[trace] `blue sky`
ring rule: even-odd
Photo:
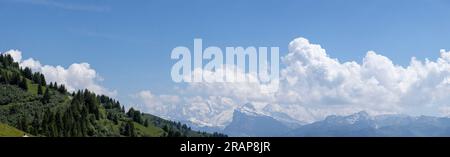
[[[87,62],[104,78],[103,85],[111,89],[117,89],[119,93],[118,98],[126,102],[131,102],[130,95],[144,89],[150,89],[157,93],[170,93],[174,86],[170,77],[170,68],[176,62],[170,59],[171,50],[177,46],[193,46],[193,38],[202,38],[205,46],[211,45],[220,47],[231,46],[280,46],[281,55],[286,54],[288,43],[298,37],[306,37],[312,42],[321,44],[332,58],[338,58],[342,61],[361,61],[369,49],[388,57],[397,64],[408,65],[412,56],[422,59],[427,57],[433,59],[439,57],[439,49],[445,48],[449,49],[450,33],[450,2],[443,0],[427,1],[423,0],[411,1],[404,0],[392,1],[324,0],[246,1],[235,0],[213,1],[200,0],[186,1],[163,0],[159,1],[121,1],[101,0],[97,1],[35,0],[0,0],[0,51],[6,51],[10,49],[18,49],[22,51],[25,58],[33,57],[45,64],[68,66],[73,63]]]

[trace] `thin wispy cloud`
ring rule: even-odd
[[[28,4],[35,5],[39,5],[44,6],[57,8],[66,10],[77,11],[82,11],[101,12],[106,12],[111,10],[111,7],[107,6],[94,5],[90,4],[69,3],[67,2],[52,0],[10,0],[8,1],[14,2]]]

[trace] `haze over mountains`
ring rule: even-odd
[[[405,115],[396,114],[372,116],[364,111],[345,116],[337,116],[335,115],[329,116],[323,120],[307,124],[289,119],[274,118],[269,115],[256,111],[252,104],[246,104],[234,111],[232,121],[224,128],[213,128],[215,127],[203,128],[212,131],[217,131],[225,133],[231,136],[246,137],[298,137],[386,137],[420,137],[424,136],[428,137],[450,136],[450,118],[444,117],[420,116],[416,117]],[[191,123],[196,128],[201,128]]]
[[[103,95],[98,95],[87,90],[74,92],[68,92],[65,86],[45,81],[46,77],[38,72],[34,72],[29,68],[23,68],[8,55],[1,55],[0,60],[0,107],[0,122],[36,136],[226,136],[218,133],[211,134],[193,131],[187,126],[180,123],[165,120],[155,116],[139,112],[141,111],[130,109],[127,113],[118,101]],[[334,136],[450,136],[450,118],[426,116],[413,117],[406,115],[382,115],[372,116],[363,111],[346,116],[331,115],[321,120],[308,123],[298,120],[293,114],[299,114],[296,110],[290,111],[289,106],[281,106],[274,104],[265,104],[265,105],[249,103],[237,107],[224,98],[216,97],[223,105],[214,101],[204,101],[209,112],[195,112],[202,104],[197,104],[188,108],[175,108],[168,117],[173,120],[179,120],[197,130],[224,133],[231,136]],[[78,121],[80,114],[84,119]],[[189,119],[182,119],[189,116]]]
[[[234,121],[236,110],[246,103],[252,103],[257,112],[284,123],[291,121],[295,126],[296,121],[311,123],[322,120],[331,115],[349,115],[361,111],[365,111],[374,115],[401,113],[411,115],[417,115],[446,116],[450,115],[449,99],[450,81],[450,51],[440,50],[440,55],[429,59],[422,59],[411,56],[410,64],[400,65],[386,55],[369,50],[361,60],[341,60],[334,55],[341,52],[328,53],[325,48],[320,45],[300,37],[291,41],[288,46],[287,54],[280,56],[280,75],[279,90],[274,93],[264,93],[260,90],[264,83],[232,83],[200,82],[188,83],[184,86],[178,86],[174,92],[162,93],[150,90],[141,91],[135,96],[138,102],[144,104],[143,109],[150,113],[174,120],[185,121],[206,129],[216,128],[223,130]],[[203,74],[215,74],[211,71],[203,71]]]
[[[291,129],[290,124],[285,121],[281,121],[267,115],[260,113],[255,112],[253,107],[251,104],[247,104],[242,107],[234,111],[233,118],[232,122],[222,131],[227,133],[227,134],[235,136],[278,136],[283,135],[284,132]]]

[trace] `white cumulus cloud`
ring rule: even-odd
[[[204,82],[187,84],[187,87],[180,87],[171,97],[161,97],[149,92],[140,95],[135,98],[147,106],[145,110],[158,115],[166,116],[179,120],[189,120],[208,125],[222,126],[231,121],[233,110],[246,103],[253,103],[257,109],[270,115],[275,112],[284,113],[299,121],[310,122],[322,119],[329,115],[338,115],[349,114],[364,110],[374,115],[389,113],[447,115],[450,107],[450,64],[450,52],[440,50],[440,57],[434,61],[427,60],[421,61],[413,57],[409,65],[405,66],[398,65],[388,58],[373,51],[368,51],[360,64],[356,61],[342,62],[329,56],[324,48],[304,38],[297,38],[288,44],[288,54],[281,58],[280,88],[278,92],[270,94],[264,94],[259,92],[260,85],[253,83],[210,83]],[[163,99],[174,99],[172,96],[177,97],[175,101],[164,103]]]
[[[59,84],[64,84],[69,91],[81,90],[88,89],[98,94],[104,94],[113,97],[117,96],[117,91],[108,89],[98,84],[103,80],[94,69],[90,67],[90,64],[86,63],[73,63],[67,68],[57,65],[58,66],[46,65],[42,65],[39,61],[32,58],[27,59],[22,61],[22,52],[18,50],[10,50],[4,53],[12,56],[15,62],[19,62],[21,67],[29,67],[32,71],[37,72],[41,72],[45,76],[48,83],[52,82],[56,82]]]

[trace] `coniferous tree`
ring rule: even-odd
[[[23,69],[23,75],[28,79],[32,80],[33,79],[33,75],[32,71],[29,67],[25,67],[27,68]]]
[[[42,103],[44,103],[45,104],[50,102],[50,98],[51,98],[49,87],[48,89],[47,87],[44,93],[44,95],[42,99]]]
[[[10,81],[10,84],[15,85],[19,85],[20,81],[21,83],[21,78],[19,74],[15,73],[14,74],[13,72],[12,77]]]
[[[37,93],[38,95],[42,95],[44,93],[43,88],[41,84],[38,85]]]
[[[147,118],[144,123],[144,126],[147,127],[149,126],[149,122]]]
[[[46,80],[44,75],[42,74],[40,74],[40,80],[41,82],[40,83],[42,86],[46,86]]]
[[[132,121],[127,121],[123,127],[122,128],[122,135],[129,137],[136,137],[137,135],[135,131],[134,125]]]
[[[9,75],[4,71],[0,71],[0,83],[8,84],[10,82],[9,77]]]
[[[8,54],[4,56],[3,61],[5,67],[8,67],[13,66],[14,61],[11,55]]]
[[[27,79],[26,78],[22,78],[19,83],[19,85],[18,83],[19,87],[26,91],[28,91]]]
[[[39,135],[40,133],[40,131],[41,125],[39,121],[39,117],[37,116],[35,116],[31,124],[31,128],[30,133],[34,135]]]
[[[140,111],[133,109],[135,108],[130,108],[127,114],[127,116],[133,120],[134,121],[140,124],[144,124],[143,123]]]
[[[64,85],[62,84],[58,87],[58,91],[61,93],[65,94],[67,91]]]
[[[12,97],[18,99],[13,96],[27,96],[20,100],[6,100],[0,105],[7,104],[15,104],[6,110],[0,110],[0,113],[6,111],[7,114],[0,115],[0,119],[6,119],[6,123],[30,133],[36,136],[41,136],[58,137],[62,136],[69,137],[94,136],[128,136],[133,137],[146,135],[136,128],[137,123],[146,126],[165,127],[162,136],[185,136],[190,135],[209,136],[209,134],[191,131],[190,128],[185,125],[142,114],[139,110],[131,109],[127,113],[125,109],[118,101],[103,95],[101,96],[87,90],[67,93],[67,90],[63,84],[59,85],[55,82],[51,82],[47,85],[44,75],[38,72],[33,73],[30,68],[21,69],[17,63],[8,55],[0,55],[0,81],[7,90],[11,89]],[[32,87],[37,84],[37,92],[39,96],[33,95],[20,90],[17,87],[27,90],[28,87]],[[113,124],[115,129],[106,129],[105,125]],[[40,98],[43,104],[34,101]],[[8,86],[3,84],[9,84],[17,86]],[[19,114],[25,114],[24,116]]]
[[[40,84],[41,80],[40,82],[40,77],[39,73],[35,73],[32,75],[32,79],[31,79],[33,82],[34,83]]]
[[[26,116],[24,115],[22,115],[22,116],[18,122],[18,125],[19,129],[25,132],[29,132],[29,130]]]

